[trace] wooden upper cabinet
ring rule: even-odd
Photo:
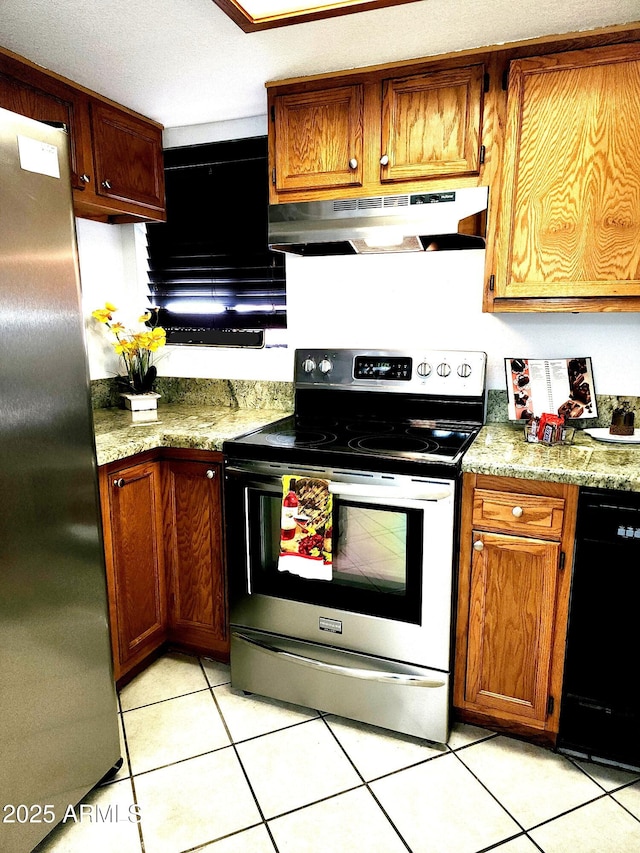
[[[505,146],[498,233],[499,237],[495,278],[495,298],[506,300],[524,298],[585,298],[582,307],[588,310],[606,310],[605,305],[587,308],[590,297],[616,298],[614,308],[625,311],[624,298],[640,296],[640,121],[640,44],[622,44],[516,60],[510,65]],[[637,300],[629,309],[638,310]]]
[[[294,190],[312,190],[329,187],[358,186],[362,185],[363,155],[363,98],[362,85],[329,88],[324,90],[277,96],[274,105],[274,119],[276,140],[275,159],[275,184],[278,192]]]
[[[384,80],[382,90],[382,138],[380,160],[380,181],[418,180],[447,176],[477,174],[479,170],[484,66],[466,67],[395,79]]]
[[[164,182],[161,129],[133,115],[121,111],[99,101],[91,100],[90,107],[95,169],[95,188],[97,195],[108,199],[122,201],[160,210],[164,208]]]
[[[25,59],[0,48],[0,107],[43,122],[61,122],[68,128],[74,208],[76,216],[116,222],[166,219],[161,126],[154,122],[104,99],[61,77],[36,66]]]
[[[69,144],[72,188],[80,190],[85,188],[90,165],[85,163],[85,154],[82,144],[82,122],[84,117],[77,104],[77,96],[74,90],[55,80],[47,80],[47,89],[41,88],[39,75],[31,73],[30,69],[11,59],[0,55],[0,107],[42,122],[57,122],[65,125],[69,132]]]
[[[269,128],[269,153],[272,176],[270,203],[361,196],[373,196],[430,189],[435,178],[441,183],[449,179],[467,180],[467,186],[479,183],[485,65],[478,63],[468,66],[439,68],[421,73],[401,74],[401,69],[365,71],[351,75],[347,80],[326,78],[309,82],[303,80],[270,85],[269,100],[271,120]]]

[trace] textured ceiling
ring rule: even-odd
[[[427,0],[394,7],[245,35],[211,0],[9,0],[0,0],[0,44],[99,93],[172,127],[260,115],[266,113],[265,81],[400,60],[549,34],[586,30],[640,19],[639,0],[538,0],[534,3],[505,0]]]

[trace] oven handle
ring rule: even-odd
[[[341,675],[359,678],[364,680],[410,686],[432,688],[440,688],[445,686],[446,682],[428,677],[364,669],[331,664],[281,649],[248,637],[238,632],[232,632],[232,636],[237,640],[257,647],[268,654],[283,659],[290,660],[298,664],[326,672]]]
[[[449,498],[452,493],[452,488],[438,484],[421,484],[413,487],[381,486],[365,484],[353,484],[334,482],[329,482],[329,492],[338,496],[346,496],[368,498],[427,500],[437,501]]]

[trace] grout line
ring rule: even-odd
[[[141,807],[138,802],[129,750],[126,728],[124,724],[124,717],[122,713],[120,721],[122,727],[122,731],[125,753],[129,775],[129,779],[131,786],[135,806]],[[145,845],[142,827],[142,822],[144,818],[144,814],[140,812],[140,819],[137,824],[138,832],[142,853],[145,853]],[[118,695],[118,701],[120,701],[119,694]]]
[[[121,714],[128,714],[128,713],[157,705],[177,699],[203,692],[212,688],[208,684],[203,688],[198,689],[179,694],[143,704],[132,708],[124,709]]]
[[[468,766],[456,751],[453,754],[462,765],[476,780],[515,823],[521,828],[522,832],[526,833],[526,829],[521,822],[516,818],[487,786]]]
[[[636,821],[640,822],[640,817],[637,815],[626,806],[622,803],[621,803],[613,797],[613,793],[617,793],[624,789],[619,788],[612,792],[607,792],[607,796],[617,805],[633,817]],[[625,788],[630,786],[636,783],[629,783]]]
[[[355,771],[362,780],[366,789],[397,835],[399,839],[407,849],[411,853],[411,849],[401,833],[371,788],[370,785],[364,777],[330,725],[325,717],[322,718],[325,725],[344,754],[353,767]]]
[[[255,803],[263,824],[270,838],[276,853],[278,853],[278,849],[270,828],[244,765],[242,761],[235,742],[233,738],[217,698],[213,686],[210,690],[213,700],[229,738],[236,757]]]

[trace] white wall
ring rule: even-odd
[[[482,314],[484,251],[472,250],[462,252],[420,253],[321,258],[287,257],[288,348],[254,351],[233,349],[168,347],[158,365],[160,374],[170,376],[291,380],[294,347],[460,348],[485,350],[489,358],[488,386],[493,389],[505,389],[503,358],[514,356],[545,358],[592,355],[596,392],[640,396],[640,314]],[[144,305],[144,289],[134,248],[136,227],[106,225],[77,219],[83,298],[86,315],[108,300],[137,316]],[[235,122],[165,130],[165,143],[168,147],[265,133],[264,116]],[[109,377],[118,372],[118,361],[110,349],[103,328],[87,320],[91,378]]]
[[[485,252],[481,250],[317,258],[287,257],[287,299],[291,346],[409,348],[480,349],[488,353],[488,388],[505,390],[504,358],[515,356],[544,358],[592,355],[595,384],[598,393],[640,395],[640,314],[483,314],[481,310]]]

